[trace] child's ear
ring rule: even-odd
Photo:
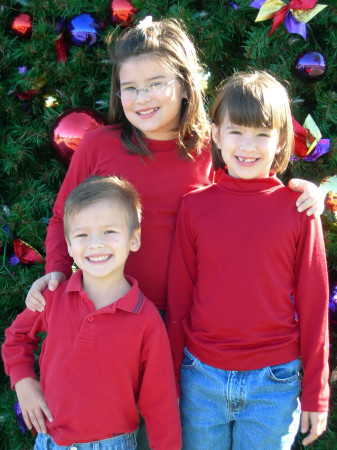
[[[220,144],[221,146],[220,139],[220,127],[218,126],[214,123],[212,123],[211,129],[212,139],[218,148],[220,149]]]
[[[283,150],[285,144],[283,139],[280,139],[279,143],[278,141],[278,145],[275,153],[278,154]]]
[[[67,247],[69,255],[72,257],[72,252],[71,245],[67,238],[66,239]]]
[[[130,250],[134,252],[138,251],[140,247],[141,243],[141,229],[140,229],[133,231],[133,235],[131,239],[131,245]]]

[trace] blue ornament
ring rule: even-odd
[[[97,43],[99,34],[102,30],[100,23],[95,19],[93,15],[84,13],[75,17],[66,23],[65,28],[65,37],[69,44],[72,44],[78,46],[82,46],[87,45],[91,46]]]

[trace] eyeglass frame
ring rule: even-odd
[[[135,93],[135,97],[136,99],[139,93],[139,92],[144,91],[151,96],[152,96],[151,91],[149,91],[149,87],[145,87],[137,89],[135,87],[134,90],[130,92]],[[178,78],[174,78],[166,82],[157,82],[163,85],[161,89],[162,89],[175,81]],[[114,95],[119,97],[121,99],[122,94],[123,90],[118,90]],[[154,82],[148,85],[148,86],[155,83]],[[161,93],[161,90],[160,91]]]

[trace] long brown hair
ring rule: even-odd
[[[131,153],[150,156],[151,152],[146,148],[146,139],[143,133],[129,122],[125,117],[120,98],[115,94],[120,88],[119,72],[122,64],[130,58],[143,55],[152,58],[159,63],[175,77],[179,80],[187,98],[182,100],[180,124],[178,132],[178,139],[179,154],[186,159],[193,159],[192,150],[199,152],[203,144],[206,134],[209,130],[209,125],[204,107],[204,98],[198,82],[198,61],[195,47],[183,28],[180,22],[174,19],[164,19],[156,22],[145,20],[130,29],[125,30],[116,37],[116,32],[112,33],[107,40],[109,55],[112,67],[109,121],[111,124],[122,123],[123,127],[121,138],[124,145]]]

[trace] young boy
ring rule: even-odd
[[[292,122],[288,95],[283,86],[272,76],[264,72],[236,74],[223,85],[214,103],[212,134],[214,144],[212,155],[214,170],[221,169],[221,175],[217,184],[186,195],[182,200],[170,262],[167,325],[172,347],[177,378],[180,382],[181,398],[180,402],[184,450],[289,450],[297,433],[301,412],[299,400],[300,385],[299,370],[303,365],[301,430],[311,432],[302,442],[306,446],[325,430],[329,405],[328,366],[328,290],[326,261],[322,228],[319,219],[299,214],[294,206],[296,196],[278,180],[275,173],[284,171],[288,162],[293,140]]]
[[[179,450],[181,446],[181,433],[176,391],[169,345],[163,321],[154,305],[143,296],[135,279],[124,274],[124,266],[130,251],[137,251],[140,246],[140,227],[141,205],[136,191],[127,181],[114,177],[95,177],[87,179],[73,190],[66,201],[64,213],[64,229],[69,252],[79,269],[54,292],[45,289],[46,307],[42,313],[26,310],[17,317],[6,333],[6,340],[1,349],[6,371],[16,392],[27,427],[37,429],[36,449],[54,449],[72,446],[77,449],[136,449],[135,433],[139,420],[138,408],[145,420],[151,449]],[[43,343],[40,358],[40,383],[34,371],[34,352],[40,340],[37,334],[46,331],[47,335]]]

